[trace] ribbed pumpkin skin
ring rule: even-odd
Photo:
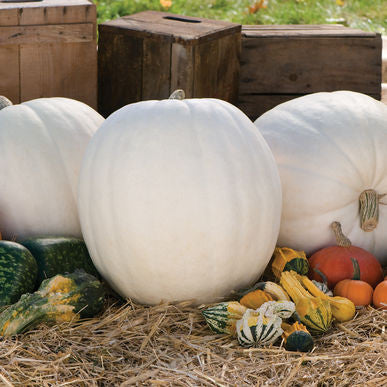
[[[330,226],[333,221],[340,221],[344,233],[353,244],[373,253],[382,264],[387,262],[387,206],[379,205],[379,225],[371,232],[365,232],[360,228],[359,207],[359,196],[364,190],[372,189],[381,195],[387,193],[387,106],[371,97],[346,90],[328,93],[315,93],[286,102],[265,113],[254,122],[270,146],[279,168],[283,192],[283,210],[278,244],[305,251],[308,256],[319,249],[337,244]],[[386,203],[385,198],[380,198],[381,203]]]
[[[87,149],[81,171],[78,203],[83,235],[94,263],[98,270],[118,293],[146,304],[158,304],[161,300],[172,301],[194,299],[199,303],[218,302],[233,290],[249,285],[262,273],[272,254],[278,234],[281,208],[281,190],[278,172],[272,155],[265,141],[248,118],[238,109],[223,101],[212,99],[188,99],[184,100],[145,101],[126,106],[109,117],[94,136]]]
[[[7,107],[0,111],[0,163],[2,170],[0,177],[0,229],[5,239],[16,236],[17,240],[36,235],[63,235],[80,237],[81,233],[77,210],[77,186],[81,161],[86,145],[104,119],[90,107],[80,102],[65,98],[42,98]]]

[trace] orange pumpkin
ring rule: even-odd
[[[384,309],[382,310],[387,310],[387,276],[383,281],[378,284],[374,290],[373,295],[373,305],[377,308]]]
[[[355,306],[363,306],[370,305],[372,301],[373,293],[373,289],[370,284],[364,281],[348,279],[345,279],[340,281],[335,285],[333,293],[334,293],[334,296],[339,296],[344,297],[352,301]]]
[[[337,242],[337,246],[332,246],[321,249],[312,255],[309,259],[310,270],[309,277],[319,282],[326,282],[328,287],[331,289],[340,281],[344,279],[359,279],[368,283],[374,288],[382,279],[383,275],[382,266],[375,256],[360,247],[352,246],[348,238],[345,237],[338,222],[333,222],[331,226],[335,234]],[[357,278],[357,267],[355,261],[358,265],[360,278]]]

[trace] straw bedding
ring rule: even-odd
[[[128,385],[219,386],[265,385],[280,386],[387,386],[387,358],[386,331],[387,311],[379,311],[370,307],[359,310],[355,319],[347,323],[335,326],[325,335],[316,339],[314,351],[306,354],[285,351],[279,342],[275,346],[245,349],[239,346],[235,338],[213,334],[206,325],[199,308],[193,306],[188,302],[175,305],[163,304],[152,307],[147,307],[130,302],[125,303],[109,296],[103,314],[94,319],[77,323],[68,323],[53,327],[41,326],[35,330],[12,339],[0,339],[0,385],[47,386],[124,386]]]

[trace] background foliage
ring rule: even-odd
[[[363,30],[379,32],[383,34],[387,34],[387,0],[381,0],[246,0],[95,0],[98,11],[98,22],[102,22],[126,15],[146,10],[166,11],[177,14],[226,20],[242,24],[318,24],[337,23],[354,28],[359,28]]]

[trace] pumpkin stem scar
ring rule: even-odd
[[[176,99],[181,100],[185,99],[185,94],[184,90],[180,89],[175,90],[170,96],[169,99]]]
[[[12,102],[7,98],[3,96],[0,96],[0,110],[1,110],[6,107],[12,105]]]
[[[336,222],[332,222],[331,227],[334,232],[336,240],[338,246],[343,247],[347,247],[351,246],[351,241],[343,234],[342,230],[341,225],[339,222],[335,221]]]
[[[362,192],[359,197],[359,206],[360,222],[360,226],[363,231],[368,232],[373,231],[377,226],[379,218],[379,200],[380,196],[375,190],[371,189],[367,189]]]

